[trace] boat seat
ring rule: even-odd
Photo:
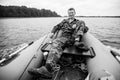
[[[78,49],[74,46],[70,46],[72,47],[66,47],[63,52],[63,54],[65,54],[76,55],[85,57],[89,57],[93,58],[95,55],[95,54],[94,50],[91,46],[88,51],[84,51],[80,49]],[[42,46],[41,50],[43,51],[41,52],[49,52],[51,47],[51,44],[50,43],[46,43],[46,44]]]

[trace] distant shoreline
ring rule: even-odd
[[[75,17],[88,18],[120,18],[120,16],[77,16]],[[54,18],[52,17],[0,17],[1,18]],[[59,17],[53,17],[55,18],[59,18],[62,17],[60,18],[64,17],[63,18],[68,16],[61,16]]]
[[[0,17],[1,18],[51,18],[53,17]],[[53,18],[58,18],[59,17],[55,17]]]
[[[4,6],[0,5],[0,17],[14,17],[12,18],[18,17],[16,18],[23,17],[58,17],[61,15],[59,15],[54,11],[49,10],[47,9],[43,9],[31,8],[24,6]]]
[[[66,15],[64,16],[59,15],[54,11],[49,10],[47,9],[43,9],[31,8],[24,6],[6,6],[0,5],[0,18],[36,18],[43,17],[41,18],[45,17],[43,18],[50,17],[68,17]],[[83,16],[79,15],[81,16],[76,16],[76,17],[91,18],[120,18],[120,16],[106,16],[108,15],[105,16],[101,16],[103,15],[99,16],[96,16],[92,15],[94,16],[90,16],[82,15]]]

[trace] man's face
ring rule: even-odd
[[[73,10],[68,10],[68,14],[69,18],[74,18],[75,16],[75,11]]]

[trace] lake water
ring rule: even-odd
[[[28,43],[30,42],[38,39],[46,34],[48,34],[54,26],[63,20],[65,18],[61,18],[55,17],[57,18],[1,18],[0,21],[0,49],[4,49],[8,48],[24,43]],[[87,23],[86,24],[89,28],[89,32],[92,34],[106,45],[108,45],[116,48],[120,48],[120,18],[79,18],[77,19],[83,20]]]

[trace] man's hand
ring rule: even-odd
[[[83,31],[79,31],[79,35],[83,35]]]
[[[50,43],[52,43],[54,35],[54,33],[50,33],[50,35],[49,35],[51,39],[49,42]]]
[[[54,35],[54,33],[50,33],[50,38],[52,39]]]

